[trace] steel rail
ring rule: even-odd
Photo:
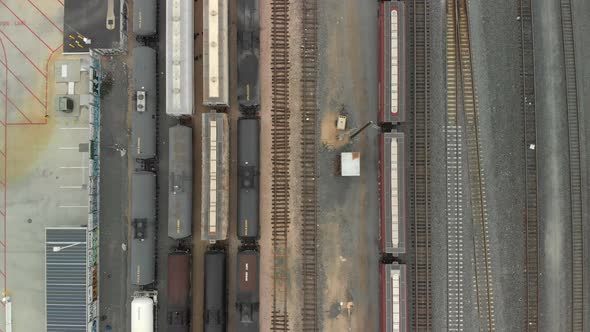
[[[290,219],[289,203],[290,199],[289,182],[290,155],[289,100],[289,73],[290,69],[289,54],[289,15],[290,5],[289,0],[272,0],[271,5],[271,78],[272,93],[271,112],[271,135],[272,139],[271,148],[272,171],[271,180],[272,202],[271,211],[273,257],[273,296],[271,318],[271,331],[289,331],[289,324],[287,307],[288,285],[288,252],[287,248]]]

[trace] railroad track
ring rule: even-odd
[[[271,61],[272,93],[271,116],[272,127],[271,131],[272,143],[271,147],[272,175],[271,183],[272,199],[271,213],[273,254],[273,297],[271,317],[271,331],[289,331],[289,324],[287,308],[288,272],[288,261],[287,250],[288,232],[290,220],[289,201],[290,197],[289,188],[290,147],[289,142],[290,133],[289,122],[290,117],[289,108],[289,13],[290,5],[289,0],[271,0]]]
[[[581,181],[580,148],[577,93],[575,54],[571,0],[560,0],[565,67],[568,126],[570,173],[570,187],[572,235],[572,331],[583,331],[584,325],[584,315],[583,300],[584,295],[583,282],[583,233],[582,210]]]
[[[539,273],[538,214],[537,205],[538,201],[537,190],[536,120],[535,113],[534,65],[533,29],[531,0],[519,0],[519,15],[521,26],[521,53],[522,57],[521,72],[521,107],[523,112],[524,124],[525,170],[526,212],[525,219],[525,261],[526,269],[525,273],[526,281],[526,311],[525,330],[532,332],[538,330],[538,321]]]
[[[447,0],[447,15],[453,15],[456,52],[455,60],[457,73],[458,96],[459,98],[458,109],[463,117],[465,126],[470,195],[474,233],[475,271],[475,279],[477,298],[477,305],[480,322],[480,329],[486,331],[495,331],[495,321],[493,287],[491,268],[491,258],[488,231],[488,220],[486,202],[484,174],[481,159],[481,146],[479,140],[479,116],[478,103],[472,65],[467,0]]]
[[[413,0],[410,7],[412,20],[411,28],[412,44],[411,50],[414,63],[411,90],[413,100],[412,157],[412,185],[414,194],[412,198],[413,216],[412,226],[415,252],[415,257],[413,266],[414,282],[413,288],[414,307],[412,311],[414,331],[430,331],[432,327],[431,274],[431,224],[430,207],[431,201],[430,194],[430,135],[429,131],[430,123],[430,4],[428,0]]]
[[[447,317],[447,325],[448,331],[464,331],[464,296],[463,291],[464,287],[463,244],[463,221],[462,162],[462,128],[459,117],[458,109],[459,95],[457,71],[457,53],[456,32],[453,12],[447,12],[446,27],[447,92],[446,136],[447,208]]]
[[[318,66],[317,67],[317,30],[318,24],[317,9],[317,0],[303,0],[302,5],[302,39],[301,52],[302,74],[301,82],[302,100],[302,110],[301,144],[302,148],[301,165],[302,174],[301,181],[302,190],[301,199],[301,211],[302,223],[301,237],[303,290],[302,331],[318,331],[317,304],[317,246],[316,242],[317,234],[317,189],[316,185],[317,171],[316,157],[317,153],[317,116],[318,112],[316,91]]]

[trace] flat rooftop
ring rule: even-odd
[[[64,0],[64,20],[63,49],[64,53],[84,53],[88,52],[90,48],[95,49],[116,49],[120,48],[121,42],[121,0]]]

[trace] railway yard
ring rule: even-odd
[[[0,196],[0,287],[0,332],[128,331],[132,332],[287,331],[586,331],[590,325],[590,190],[590,83],[589,2],[580,0],[528,0],[485,2],[462,0],[363,1],[359,0],[0,0]]]

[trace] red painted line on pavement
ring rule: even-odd
[[[8,97],[6,93],[1,90],[0,89],[0,94],[4,95],[8,100],[10,104],[14,106],[19,113],[30,123],[32,123],[32,122],[18,106]]]
[[[39,125],[46,125],[47,123],[47,121],[43,122],[10,122],[5,125],[10,126],[22,126]]]
[[[23,51],[8,37],[4,31],[0,30],[0,32],[25,58],[30,62],[32,66],[34,66],[37,71],[46,78],[47,78],[47,74],[40,69],[27,55],[24,51]]]
[[[62,1],[58,0],[56,1],[59,2],[63,7],[64,5],[64,3]]]
[[[52,57],[53,57],[56,51],[62,48],[63,44],[63,42],[61,45],[56,48],[52,50],[51,54],[49,56],[45,65],[45,70],[48,74],[49,70],[48,67]],[[45,102],[47,106],[48,92],[48,81],[46,78],[45,85]],[[45,107],[45,116],[47,116],[47,107]]]
[[[4,65],[7,70],[12,74],[12,76],[16,78],[27,91],[45,108],[46,108],[46,103],[42,102],[40,98],[20,79],[12,70],[9,66],[7,66],[4,62],[0,61],[0,64]]]
[[[7,181],[8,183],[7,174],[7,151],[6,146],[8,146],[8,140],[7,129],[5,126],[4,133],[4,141],[5,151],[0,151],[0,152],[4,157],[4,188],[3,192],[4,210],[3,224],[4,232],[4,239],[3,244],[4,248],[3,252],[4,258],[4,274],[7,270],[7,253],[6,249],[7,245],[7,225],[6,221],[7,203]],[[8,94],[8,65],[7,67],[8,60],[4,43],[2,38],[0,38],[0,45],[3,51],[5,64],[5,81],[6,91]],[[4,119],[4,123],[8,122],[8,99],[6,93],[5,102]],[[4,279],[4,289],[7,290],[7,276]],[[0,302],[4,307],[4,304],[1,300]]]
[[[57,29],[63,34],[64,31],[59,27],[43,12],[30,0],[27,1],[38,11]]]
[[[9,7],[6,4],[3,0],[0,0],[0,4],[1,2],[13,15],[14,16],[32,33],[49,49],[51,50],[51,47],[36,33],[28,26],[24,20],[23,20]]]

